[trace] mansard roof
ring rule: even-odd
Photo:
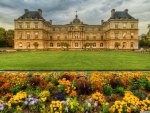
[[[25,9],[25,13],[17,19],[32,19],[41,20],[39,19],[45,20],[42,16],[42,10],[40,9],[37,10],[39,11],[30,11],[27,9]]]
[[[126,9],[123,11],[115,11],[115,9],[112,9],[111,13],[111,17],[108,19],[124,19],[137,20],[135,18],[131,16],[128,12],[128,9]]]

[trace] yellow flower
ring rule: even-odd
[[[41,99],[44,103],[47,99],[47,97],[42,97]]]

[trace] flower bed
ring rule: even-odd
[[[106,113],[138,113],[141,111],[150,111],[150,73],[139,73],[141,72],[129,73],[125,72],[119,73],[106,73],[94,72],[90,73],[80,72],[69,72],[59,73],[51,72],[49,73],[4,73],[0,75],[0,112],[5,113],[24,113],[22,112],[29,113],[27,112],[34,113],[85,113],[83,112],[90,113],[95,113],[99,112]]]

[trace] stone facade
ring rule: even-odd
[[[38,11],[30,11],[27,9],[25,9],[25,13],[20,17],[17,19],[15,19],[15,31],[14,48],[17,49],[47,49],[52,50],[67,49],[72,50],[93,49],[138,49],[138,20],[129,15],[127,8],[123,11],[115,11],[115,9],[111,9],[111,17],[106,21],[102,20],[98,25],[91,25],[85,24],[79,20],[77,13],[74,18],[73,21],[68,24],[62,25],[53,25],[52,20],[48,21],[45,20],[42,16],[42,10],[38,8]]]

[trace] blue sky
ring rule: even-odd
[[[78,12],[78,14],[81,21],[88,24],[100,24],[100,23],[102,19],[107,20],[110,16],[110,12],[113,8],[117,10],[118,11],[123,11],[124,9],[128,9],[130,14],[134,17],[138,19],[139,19],[139,30],[140,28],[139,34],[146,33],[147,33],[148,29],[147,30],[147,25],[150,24],[150,0],[0,0],[0,27],[4,27],[7,29],[13,29],[14,27],[14,19],[18,18],[20,16],[24,13],[24,9],[35,10],[39,9],[39,8],[43,10],[43,15],[46,20],[53,20],[53,24],[67,24],[71,21],[73,20],[75,13],[76,9]]]

